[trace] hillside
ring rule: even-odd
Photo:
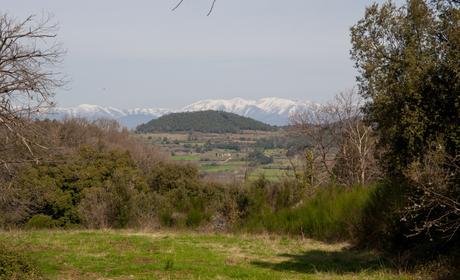
[[[213,133],[218,133],[237,132],[243,130],[260,130],[264,131],[273,130],[274,127],[250,118],[244,117],[231,113],[220,111],[215,111],[210,110],[206,111],[189,112],[177,113],[172,113],[138,126],[136,131],[141,133],[156,132],[194,131]]]

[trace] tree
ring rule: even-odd
[[[311,142],[311,147],[306,149],[302,155],[306,162],[302,169],[306,175],[310,183],[316,182],[309,185],[319,185],[325,183],[329,178],[334,177],[333,169],[335,155],[338,149],[339,141],[338,137],[339,133],[337,123],[335,116],[335,109],[331,102],[330,104],[316,105],[312,106],[306,110],[297,112],[291,116],[290,121],[292,128],[291,133],[294,135],[301,135],[306,138]],[[296,168],[291,164],[294,170]]]
[[[310,182],[316,181],[320,184],[332,179],[346,185],[359,184],[364,185],[375,179],[378,171],[374,162],[375,139],[373,130],[370,125],[364,123],[362,109],[363,99],[353,90],[340,93],[335,96],[334,100],[325,104],[313,106],[307,110],[295,113],[291,118],[294,133],[300,134],[309,139],[312,144],[311,149],[306,152],[305,158],[307,162],[306,168]]]
[[[335,118],[339,127],[339,149],[335,158],[334,173],[338,181],[344,184],[349,185],[357,184],[364,185],[374,181],[379,175],[379,170],[375,161],[376,152],[375,145],[375,135],[374,131],[370,125],[364,122],[362,111],[363,99],[357,94],[355,90],[350,90],[336,95],[333,105]]]
[[[43,147],[36,139],[36,135],[28,125],[32,117],[41,110],[53,105],[52,99],[56,88],[64,85],[65,82],[61,74],[53,70],[61,61],[64,52],[60,44],[55,41],[57,26],[50,23],[50,17],[37,18],[36,16],[31,16],[22,21],[13,18],[6,14],[0,14],[0,133],[1,137],[0,164],[5,167],[10,163],[22,161],[34,154],[34,148]],[[26,149],[26,153],[18,151],[22,148]],[[11,153],[12,149],[17,152]]]
[[[359,73],[358,79],[361,95],[368,101],[365,107],[367,121],[375,125],[379,144],[384,150],[382,163],[387,178],[393,183],[388,185],[394,189],[404,186],[403,200],[406,205],[403,209],[390,209],[381,215],[402,215],[403,224],[396,227],[401,232],[391,232],[399,244],[392,247],[428,246],[438,252],[440,248],[459,248],[454,246],[445,246],[445,242],[459,245],[458,231],[460,223],[460,188],[459,156],[460,144],[460,43],[460,1],[444,0],[408,0],[405,5],[398,7],[391,0],[381,5],[374,4],[367,8],[365,15],[351,30],[352,46],[351,54]],[[412,242],[400,236],[415,237]],[[421,233],[426,233],[429,238],[423,238]]]
[[[359,73],[358,79],[361,94],[369,100],[366,107],[366,111],[369,121],[377,124],[380,144],[385,147],[387,172],[399,174],[413,161],[421,157],[429,144],[441,136],[448,153],[454,157],[460,150],[460,127],[458,123],[460,116],[460,63],[460,14],[458,1],[433,1],[429,3],[422,0],[411,0],[401,7],[397,7],[390,1],[380,6],[375,4],[367,8],[365,16],[351,30],[353,48],[351,53]]]

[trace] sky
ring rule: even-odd
[[[125,109],[138,107],[169,108],[178,108],[199,100],[208,99],[228,99],[238,97],[249,99],[275,97],[323,102],[331,98],[340,91],[352,88],[356,84],[355,77],[357,73],[349,56],[350,44],[349,30],[364,14],[365,7],[374,1],[356,0],[349,1],[337,0],[217,0],[213,13],[206,16],[212,0],[185,0],[177,10],[171,11],[177,0],[85,0],[73,1],[51,0],[1,0],[0,11],[20,19],[32,14],[50,13],[59,25],[58,39],[68,51],[59,70],[68,76],[69,83],[65,88],[57,90],[56,99],[58,106],[75,106],[82,103],[116,107]]]

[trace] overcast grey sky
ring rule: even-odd
[[[177,0],[134,0],[130,1],[96,0],[65,1],[59,0],[1,0],[0,10],[19,18],[32,14],[51,13],[60,26],[59,38],[68,51],[62,71],[71,79],[67,90],[60,90],[56,98],[59,106],[72,106],[85,103],[124,108],[139,107],[161,107],[176,108],[201,99],[242,97],[252,99],[272,96],[302,100],[325,101],[341,90],[353,87],[356,73],[349,57],[350,42],[348,29],[362,17],[366,6],[373,2],[368,0],[217,0],[213,15],[206,17],[211,0],[185,0],[182,6],[173,13],[171,9]]]

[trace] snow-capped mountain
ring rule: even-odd
[[[134,128],[138,125],[149,121],[171,112],[171,110],[161,108],[157,109],[149,108],[119,109],[112,107],[105,107],[96,105],[82,104],[75,107],[56,107],[43,114],[46,118],[61,120],[67,118],[83,118],[91,120],[102,119],[114,119],[124,126],[130,128]]]
[[[138,125],[172,112],[200,111],[209,110],[213,110],[229,112],[248,117],[273,125],[284,125],[288,124],[290,115],[297,111],[307,110],[314,105],[311,101],[296,101],[280,98],[270,97],[257,100],[248,100],[240,98],[228,99],[229,100],[222,99],[216,100],[212,99],[199,101],[179,109],[149,108],[119,109],[112,107],[104,107],[96,105],[83,104],[75,107],[56,107],[43,114],[48,118],[56,119],[73,118],[71,117],[86,118],[92,120],[102,118],[115,119],[128,128],[134,128]]]
[[[252,118],[273,125],[284,125],[288,124],[290,115],[297,111],[305,110],[311,107],[313,103],[306,101],[296,101],[280,98],[270,97],[268,98],[263,98],[257,101],[251,100],[247,100],[240,98],[236,98],[228,100],[205,100],[194,103],[185,107],[180,111],[192,111],[213,110],[229,112]]]

